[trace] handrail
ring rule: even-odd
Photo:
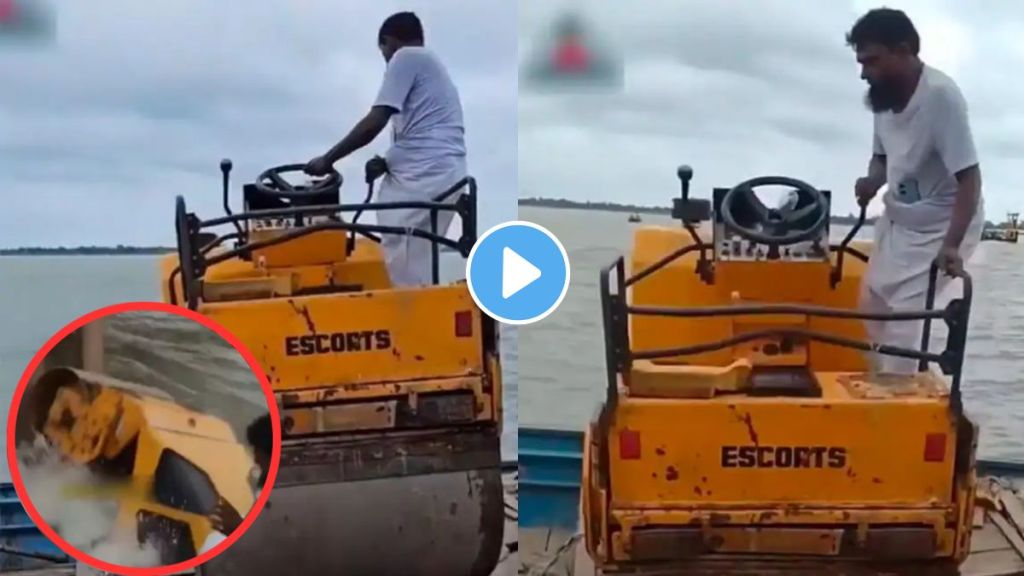
[[[691,245],[674,253],[631,277],[625,277],[625,260],[621,256],[601,270],[600,281],[603,324],[606,344],[607,402],[613,406],[618,396],[618,374],[628,371],[633,361],[692,355],[719,350],[766,337],[800,338],[868,352],[919,360],[919,370],[924,371],[932,361],[939,366],[943,373],[952,377],[950,396],[951,407],[959,413],[962,409],[960,388],[973,292],[973,279],[964,269],[952,275],[961,279],[963,290],[961,298],[952,300],[944,309],[934,309],[939,269],[933,264],[930,270],[925,309],[876,313],[811,305],[771,304],[681,308],[633,306],[626,303],[626,289],[633,283],[649,275],[671,258],[676,258],[697,248]],[[635,352],[631,349],[628,322],[629,315],[687,318],[700,318],[772,314],[802,315],[852,320],[868,320],[884,322],[924,320],[921,349],[915,350],[873,342],[865,342],[801,328],[773,329],[751,332],[716,341],[676,348]],[[928,352],[932,319],[943,319],[950,330],[945,349],[940,353]]]
[[[270,247],[326,230],[347,230],[375,239],[374,233],[399,235],[424,239],[432,243],[432,280],[435,285],[439,282],[439,246],[446,246],[467,257],[476,240],[477,230],[477,186],[474,177],[466,176],[430,201],[384,202],[356,204],[341,204],[256,210],[232,214],[203,221],[186,211],[184,199],[180,196],[176,199],[176,223],[179,263],[168,278],[170,302],[178,305],[176,284],[180,275],[186,305],[194,310],[198,305],[201,284],[206,271],[209,267],[233,258],[248,254],[253,250]],[[248,242],[247,236],[236,233],[220,236],[198,247],[198,238],[201,230],[230,223],[235,224],[257,218],[282,218],[292,216],[337,216],[345,212],[384,211],[401,209],[416,209],[429,210],[431,223],[430,232],[415,228],[337,221],[326,222],[301,227],[275,237],[255,242]],[[460,216],[462,233],[458,240],[451,240],[437,232],[438,213],[442,211],[450,211]],[[212,250],[232,237],[242,237],[242,242],[232,249],[212,255]],[[468,187],[455,202],[447,202],[448,198]]]

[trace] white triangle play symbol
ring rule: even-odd
[[[502,297],[506,299],[517,293],[541,277],[541,270],[532,264],[513,250],[505,246],[502,256]]]

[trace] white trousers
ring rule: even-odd
[[[432,242],[427,239],[413,236],[387,233],[381,235],[381,244],[391,282],[394,287],[412,287],[432,284]],[[428,176],[421,175],[413,183],[411,178],[397,177],[393,174],[386,174],[381,182],[378,197],[380,202],[430,202],[466,176],[464,159],[451,160],[451,166],[440,168]],[[416,229],[431,233],[431,212],[427,209],[378,210],[376,216],[378,224],[412,230]],[[436,229],[433,233],[445,237],[455,214],[452,210],[437,211]],[[445,203],[454,203],[463,190],[446,199]]]
[[[876,221],[874,246],[861,287],[860,308],[866,312],[885,313],[896,311],[916,311],[925,310],[931,264],[938,253],[944,237],[944,232],[928,234],[916,232],[895,224],[884,215]],[[923,326],[923,321],[865,321],[866,331],[870,342],[920,351]],[[867,355],[872,370],[879,373],[908,374],[917,372],[918,360],[887,355],[872,352]],[[960,253],[965,263],[972,257],[979,243],[984,223],[984,212],[980,209],[970,225],[960,248]],[[940,271],[937,279],[935,308],[939,309],[948,304],[952,279]],[[943,320],[933,320],[929,351],[941,350],[942,340],[934,329]]]

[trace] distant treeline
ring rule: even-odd
[[[114,246],[41,247],[0,248],[0,256],[34,256],[57,255],[159,255],[174,252],[175,248],[163,247],[131,246],[118,245]]]
[[[521,206],[528,206],[561,209],[576,209],[645,214],[671,215],[671,207],[645,206],[604,202],[580,202],[563,199],[533,198],[522,198],[517,202]],[[857,216],[852,213],[845,216],[833,216],[831,220],[835,223],[845,225],[854,224],[857,220]],[[866,223],[873,223],[874,218],[867,218]]]

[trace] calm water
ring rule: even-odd
[[[128,301],[159,301],[157,258],[149,256],[77,257],[0,257],[0,421],[5,423],[13,391],[22,373],[34,354],[51,336],[77,317],[105,306]],[[183,401],[195,400],[195,388],[177,386],[176,381],[197,381],[196,365],[213,366],[215,378],[204,378],[217,383],[214,387],[215,406],[225,407],[243,399],[241,411],[223,410],[223,416],[234,423],[247,420],[249,413],[244,407],[258,408],[259,397],[251,382],[239,379],[238,356],[218,342],[211,343],[209,337],[220,340],[215,334],[197,335],[195,325],[186,321],[187,326],[156,322],[151,318],[138,317],[115,322],[111,334],[114,353],[113,370],[126,379],[153,383],[169,391]],[[506,398],[503,449],[506,458],[514,458],[516,451],[517,348],[514,330],[503,330],[502,350]],[[445,263],[447,278],[458,277],[464,273],[464,261],[456,257]],[[5,444],[0,443],[0,480],[8,477]],[[201,358],[200,362],[184,362],[186,358]]]
[[[560,308],[540,323],[520,328],[521,373],[520,378],[521,426],[582,429],[592,417],[604,392],[605,380],[603,342],[598,289],[599,269],[627,250],[631,242],[631,226],[626,221],[627,214],[520,207],[520,218],[545,226],[560,238],[568,251],[572,268],[570,289]],[[966,408],[981,426],[980,451],[983,457],[1024,460],[1024,338],[1024,245],[984,242],[968,267],[975,279],[976,288],[964,382]],[[667,218],[644,215],[644,224],[680,225]],[[847,229],[833,231],[841,236]]]

